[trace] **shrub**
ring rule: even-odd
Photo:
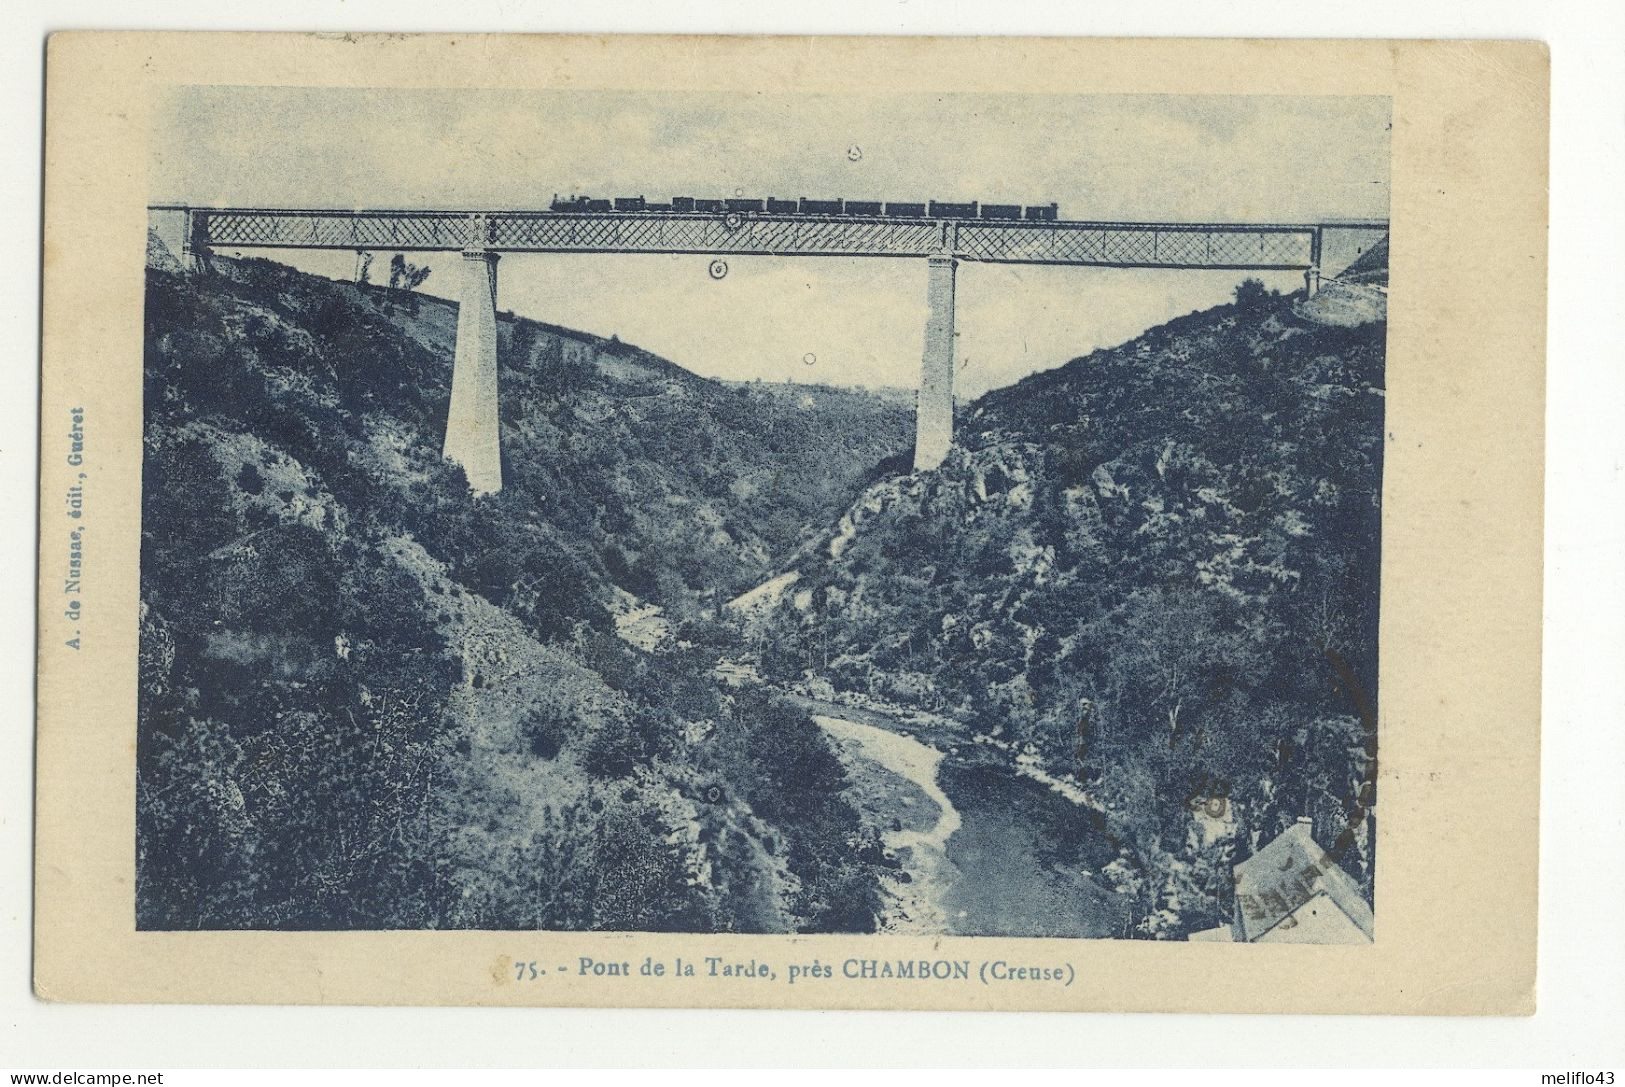
[[[1248,277],[1235,287],[1235,303],[1242,311],[1251,311],[1259,309],[1280,298],[1279,290],[1268,289],[1262,281],[1252,277]]]
[[[403,254],[397,253],[391,258],[389,286],[393,288],[413,290],[421,285],[430,275],[430,268],[413,264],[407,261]]]

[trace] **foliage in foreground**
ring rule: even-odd
[[[1370,896],[1371,882],[1385,324],[1330,327],[1252,282],[1237,291],[1237,303],[1183,318],[983,397],[967,415],[958,448],[938,471],[877,482],[799,569],[797,587],[757,631],[764,673],[784,683],[817,676],[846,691],[940,712],[1037,756],[1050,774],[1078,783],[1110,813],[1096,828],[1121,854],[1109,873],[1135,899],[1138,935],[1173,937],[1229,918],[1231,865],[1301,816]]]
[[[294,929],[463,927],[739,931],[860,931],[873,927],[878,900],[856,813],[838,797],[843,775],[813,721],[778,701],[720,691],[680,648],[644,653],[613,635],[617,590],[638,563],[606,543],[637,523],[628,509],[654,492],[695,504],[731,485],[682,468],[629,483],[591,450],[562,451],[559,416],[613,396],[598,360],[539,327],[505,321],[505,339],[521,360],[573,367],[576,377],[542,394],[531,373],[511,381],[517,447],[537,457],[555,492],[520,471],[504,494],[473,501],[461,473],[437,453],[449,372],[450,307],[390,290],[325,283],[263,262],[218,262],[214,280],[148,272],[137,823],[137,919],[141,927]],[[661,378],[686,385],[700,430],[729,425],[714,409],[742,396],[671,368]],[[735,535],[756,541],[728,576],[746,581],[773,546],[795,546],[781,528],[753,522],[747,506]],[[812,452],[788,440],[753,471],[803,472]],[[685,572],[644,559],[644,587],[681,596]],[[724,566],[731,544],[701,547],[700,562]]]

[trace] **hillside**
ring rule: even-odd
[[[708,677],[702,604],[761,578],[844,509],[880,462],[907,448],[907,413],[861,394],[809,392],[810,404],[713,383],[630,346],[507,316],[500,321],[506,490],[476,501],[439,450],[449,385],[456,307],[412,292],[329,282],[267,262],[216,260],[212,274],[186,277],[156,258],[148,269],[136,913],[141,928],[381,928],[450,927],[736,931],[863,931],[875,923],[874,845],[840,795],[844,773],[812,720],[767,694],[720,691]],[[646,652],[615,636],[615,612],[640,599],[667,607],[683,635]]]
[[[710,381],[630,345],[505,315],[499,321],[505,490],[479,499],[440,453],[457,308],[425,294],[317,279],[265,261],[217,261],[213,274],[185,276],[158,252],[148,267],[138,810],[138,923],[145,928],[449,927],[783,932],[904,931],[1175,938],[1227,917],[1232,865],[1302,816],[1370,898],[1387,248],[1376,247],[1311,300],[1243,284],[1234,303],[1193,314],[983,397],[962,411],[955,448],[939,470],[906,474],[911,410],[894,391]]]
[[[774,394],[809,406],[820,398],[858,396],[868,399],[878,400],[896,407],[912,418],[915,408],[915,390],[911,387],[880,385],[864,387],[857,389],[806,382],[774,382],[754,380],[752,381],[724,381],[728,387],[745,389],[749,391]]]
[[[1185,317],[980,398],[964,417],[956,448],[938,471],[877,481],[827,534],[779,575],[777,605],[756,608],[753,634],[762,672],[774,681],[934,712],[1037,761],[1051,777],[1075,780],[1102,809],[1121,855],[1110,874],[1136,900],[1139,935],[1170,936],[1223,921],[1229,909],[1228,865],[1303,815],[1371,894],[1370,791],[1361,792],[1374,765],[1385,323],[1380,260],[1372,256],[1309,302],[1245,286],[1235,303]]]

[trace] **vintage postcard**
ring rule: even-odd
[[[36,990],[58,1000],[756,1006],[1509,1014],[1532,1010],[1535,960],[1547,56],[1533,43],[454,37],[79,33],[50,41],[47,115]]]

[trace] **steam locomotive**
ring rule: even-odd
[[[749,214],[838,216],[1047,221],[1058,220],[1058,204],[1030,205],[930,201],[922,203],[843,200],[756,198],[733,198],[715,199],[675,196],[668,202],[649,202],[642,196],[598,199],[588,196],[559,197],[555,195],[550,207],[555,213],[700,213],[745,215]]]

